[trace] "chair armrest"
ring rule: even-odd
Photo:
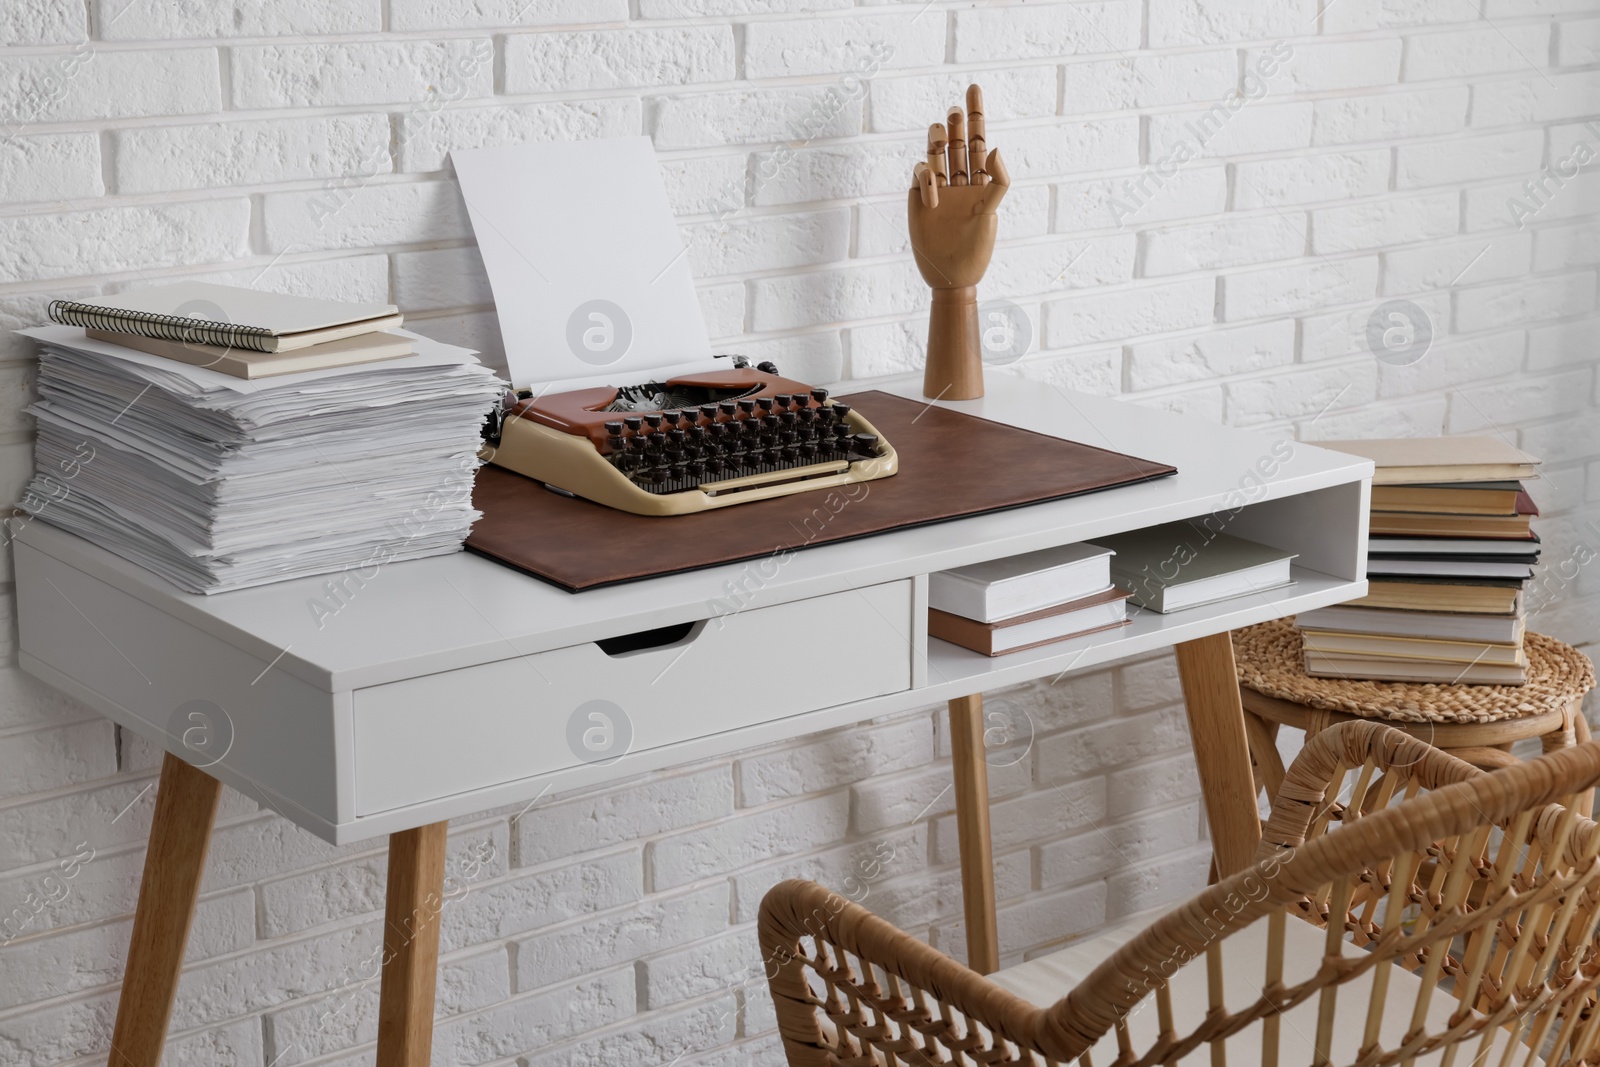
[[[1307,838],[1325,830],[1330,817],[1337,817],[1343,809],[1338,796],[1349,770],[1359,770],[1366,782],[1362,808],[1370,808],[1374,802],[1419,789],[1432,790],[1483,774],[1471,765],[1397,729],[1376,721],[1353,721],[1338,724],[1312,735],[1286,772],[1256,854],[1256,860],[1269,859],[1303,845]]]

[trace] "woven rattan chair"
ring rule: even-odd
[[[790,880],[769,891],[761,906],[758,931],[790,1067],[920,1067],[925,1064],[1080,1064],[1084,1067],[1154,1067],[1208,1055],[1211,1067],[1243,1064],[1500,1067],[1594,1063],[1600,1020],[1594,1007],[1600,960],[1590,943],[1600,911],[1600,831],[1562,802],[1600,779],[1600,745],[1582,745],[1487,773],[1378,723],[1335,725],[1311,739],[1288,773],[1256,862],[1149,925],[1134,924],[985,977],[816,884]]]
[[[1591,739],[1581,706],[1585,694],[1595,686],[1595,674],[1588,658],[1568,645],[1544,635],[1527,633],[1525,643],[1529,680],[1525,686],[1419,684],[1311,677],[1303,671],[1300,634],[1288,618],[1233,631],[1233,643],[1250,749],[1259,787],[1273,798],[1285,772],[1274,742],[1280,725],[1301,729],[1309,736],[1336,723],[1362,719],[1382,721],[1487,770],[1517,763],[1510,750],[1514,742],[1538,737],[1545,753]],[[1591,814],[1593,798],[1586,796],[1578,801],[1580,812]]]

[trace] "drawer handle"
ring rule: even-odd
[[[670,625],[620,636],[597,640],[595,644],[608,656],[615,657],[637,652],[668,647],[692,640],[704,626],[705,620]]]

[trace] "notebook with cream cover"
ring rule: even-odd
[[[412,354],[415,350],[411,337],[382,331],[342,338],[303,348],[272,352],[262,352],[238,347],[196,344],[90,329],[85,331],[88,338],[119,345],[245,379],[254,379],[382,361]]]
[[[97,330],[187,342],[230,346],[266,352],[286,351],[401,325],[403,319],[394,305],[383,303],[353,303],[193,281],[186,281],[81,301],[53,301],[48,312],[53,321]]]

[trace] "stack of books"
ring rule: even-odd
[[[163,576],[187,592],[210,593],[308,575],[356,570],[365,582],[387,563],[458,550],[477,515],[470,501],[483,421],[506,387],[469,352],[413,335],[399,335],[411,353],[365,365],[248,377],[88,336],[83,329],[52,325],[22,332],[41,342],[37,400],[29,409],[38,421],[35,470],[21,508]]]
[[[1526,680],[1524,587],[1539,559],[1540,543],[1530,524],[1537,512],[1522,483],[1536,475],[1537,459],[1498,439],[1481,437],[1430,438],[1324,442],[1318,445],[1370,458],[1375,462],[1368,556],[1369,595],[1349,604],[1303,613],[1298,617],[1307,672],[1315,676],[1449,684],[1523,684]]]
[[[989,656],[998,656],[1127,625],[1125,602],[1128,595],[1111,584],[1110,576],[1111,550],[1088,544],[1072,544],[931,574],[929,584],[929,635]]]

